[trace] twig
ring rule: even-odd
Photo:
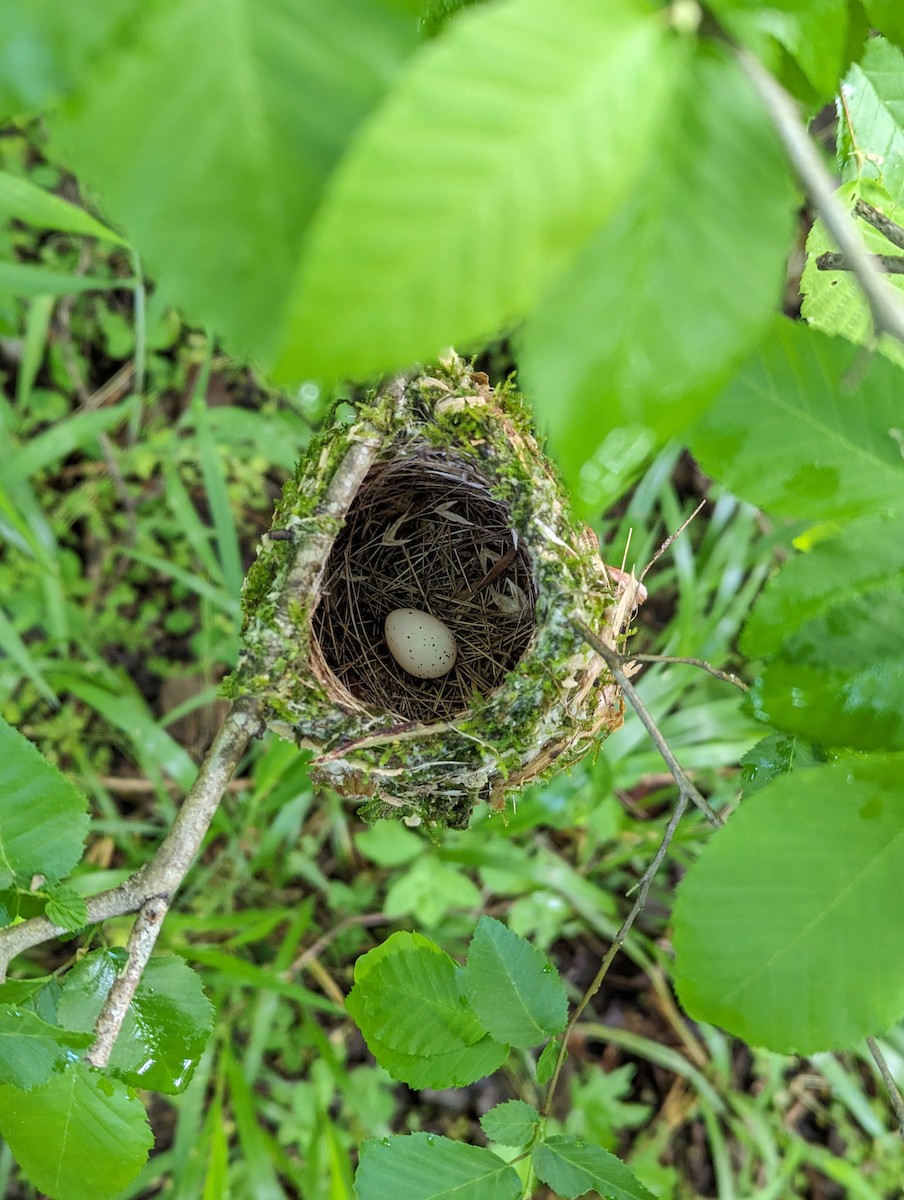
[[[893,1109],[899,1124],[899,1131],[904,1137],[904,1098],[892,1074],[887,1061],[875,1037],[867,1037],[866,1042],[889,1094]]]
[[[128,957],[124,968],[114,981],[95,1024],[95,1042],[84,1058],[87,1063],[97,1068],[106,1067],[141,978],[152,952],[169,905],[165,897],[153,897],[145,902],[140,909],[127,944]]]
[[[675,665],[687,665],[696,667],[706,671],[715,678],[721,681],[729,683],[743,691],[749,690],[746,683],[733,674],[717,669],[704,660],[693,657],[681,657],[651,654],[627,654],[617,656],[623,665],[635,662],[646,663],[659,663]]]
[[[817,270],[826,271],[847,271],[856,272],[857,268],[843,253],[828,251],[816,257]],[[885,275],[899,275],[904,274],[904,256],[896,255],[871,255],[871,259]]]
[[[681,792],[694,802],[714,825],[721,826],[724,822],[690,780],[678,762],[658,727],[622,667],[622,656],[598,637],[587,625],[579,613],[572,613],[571,623],[589,645],[604,659],[613,677],[632,706],[667,765]]]
[[[737,59],[764,105],[784,146],[793,167],[822,218],[829,233],[850,265],[850,269],[857,277],[871,312],[873,324],[877,333],[888,333],[904,344],[904,307],[868,252],[850,215],[837,198],[833,180],[809,137],[794,100],[747,49],[735,46],[734,51]]]
[[[858,216],[882,234],[893,245],[900,249],[904,250],[904,229],[872,205],[860,198],[855,203],[853,210],[854,215]]]
[[[643,569],[639,577],[641,583],[650,570],[697,516],[706,504],[706,499],[703,499],[677,530],[665,539],[651,559]]]
[[[87,924],[94,924],[113,917],[140,910],[148,900],[162,898],[168,903],[179,886],[198,851],[222,796],[250,738],[260,732],[263,704],[254,698],[237,701],[226,717],[168,834],[150,861],[122,884],[87,899]],[[4,980],[10,962],[24,950],[69,932],[42,916],[0,930],[0,983]]]
[[[630,910],[616,934],[594,978],[570,1017],[563,1034],[553,1073],[548,1088],[542,1112],[545,1118],[549,1115],[558,1079],[566,1057],[569,1037],[574,1027],[592,998],[597,993],[634,923],[645,905],[651,884],[663,861],[682,817],[686,811],[692,795],[679,780],[680,794],[655,855],[637,886],[637,896]]]

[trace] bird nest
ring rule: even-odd
[[[323,662],[342,687],[370,708],[416,722],[446,721],[466,711],[475,698],[489,695],[499,687],[527,649],[534,631],[535,589],[531,559],[513,524],[509,507],[492,496],[487,479],[453,451],[436,449],[424,442],[395,459],[375,465],[365,477],[332,550],[313,617],[313,631]],[[397,663],[383,634],[387,615],[401,608],[427,612],[443,622],[454,638],[458,653],[452,670],[438,678],[417,678]]]
[[[453,355],[427,372],[396,377],[353,407],[350,421],[347,405],[306,453],[288,484],[245,584],[243,646],[238,668],[225,687],[228,695],[262,698],[270,726],[312,752],[311,779],[361,801],[366,817],[400,815],[436,826],[463,826],[480,799],[502,809],[507,794],[585,755],[622,722],[622,698],[602,659],[582,638],[575,625],[576,614],[613,647],[623,647],[637,599],[636,581],[603,566],[596,536],[573,517],[557,475],[533,438],[528,411],[512,386],[495,389]],[[388,638],[387,616],[414,609],[420,621],[437,625],[458,655],[433,678],[422,678],[403,667]]]

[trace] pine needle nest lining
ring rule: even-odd
[[[501,810],[508,793],[584,756],[623,722],[622,698],[601,657],[579,636],[572,618],[576,614],[612,646],[623,647],[641,592],[635,579],[603,565],[596,536],[571,514],[567,495],[531,432],[529,412],[511,384],[494,390],[485,377],[452,355],[432,368],[391,379],[331,425],[303,457],[278,506],[271,535],[263,540],[242,592],[245,618],[241,659],[225,690],[230,695],[264,698],[270,727],[314,753],[309,768],[312,781],[362,801],[366,818],[400,815],[436,826],[463,827],[478,800]],[[459,647],[454,668],[438,679],[420,679],[404,671],[389,653],[383,630],[387,614],[403,607],[427,612],[449,627]]]
[[[312,625],[325,665],[347,691],[369,707],[412,721],[448,720],[466,711],[476,697],[486,696],[500,686],[527,649],[534,631],[535,587],[530,558],[513,524],[508,506],[492,497],[486,479],[456,453],[422,444],[371,469],[356,496],[329,559]],[[459,653],[450,673],[437,679],[420,679],[408,673],[393,658],[384,639],[384,623],[388,613],[405,607],[427,612],[443,621],[455,639]]]

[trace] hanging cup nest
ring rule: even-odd
[[[337,418],[306,455],[288,485],[244,587],[244,652],[226,690],[233,696],[253,694],[266,700],[271,726],[313,752],[312,779],[365,802],[365,816],[403,815],[443,826],[464,826],[477,799],[502,808],[505,794],[560,766],[574,762],[622,722],[622,700],[600,657],[581,640],[570,619],[577,611],[610,645],[621,646],[642,590],[634,579],[603,565],[593,531],[575,522],[554,471],[534,440],[522,401],[510,386],[492,390],[486,377],[451,356],[430,373],[396,378],[357,407],[351,420]]]

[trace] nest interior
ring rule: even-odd
[[[427,722],[451,719],[467,710],[475,696],[487,696],[499,686],[529,647],[534,631],[536,590],[529,553],[513,528],[509,508],[491,494],[488,480],[461,455],[425,444],[408,447],[371,468],[357,494],[326,564],[319,601],[313,613],[312,630],[327,668],[347,692],[366,707],[410,721]],[[405,671],[390,654],[383,631],[387,615],[400,607],[425,611],[444,622],[454,636],[459,653],[451,672],[437,679],[419,679]]]

